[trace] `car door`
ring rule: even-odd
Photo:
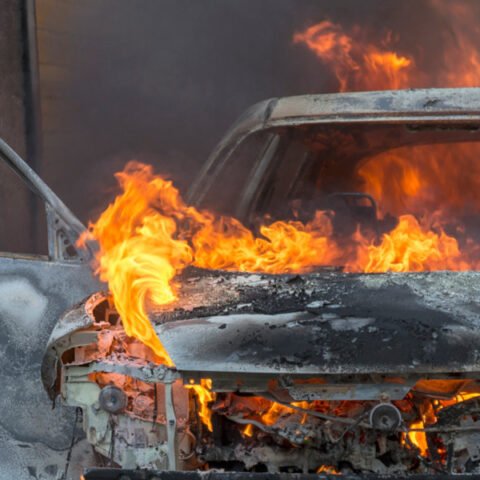
[[[18,207],[22,197],[18,192],[23,188],[35,194],[41,207],[45,208],[44,222],[38,222],[37,228],[46,232],[46,253],[0,251],[0,475],[7,468],[11,478],[46,478],[61,468],[55,458],[63,459],[66,454],[57,454],[70,444],[75,414],[67,409],[54,409],[42,385],[40,373],[40,366],[49,336],[57,320],[64,311],[102,286],[94,276],[91,268],[92,248],[79,249],[75,243],[84,228],[81,223],[46,185],[6,143],[0,140],[0,186],[14,193],[0,196],[1,203],[4,208],[4,224],[0,226],[0,247],[9,243],[10,250],[17,250],[17,246],[32,243],[24,241],[32,233],[28,228],[24,228],[15,213],[16,201]]]

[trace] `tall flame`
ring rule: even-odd
[[[99,273],[101,280],[107,282],[127,334],[137,338],[147,345],[168,365],[172,363],[154,331],[146,313],[147,301],[159,305],[171,302],[175,299],[173,279],[178,271],[191,262],[193,257],[191,249],[186,241],[174,238],[177,228],[175,216],[169,214],[174,209],[179,218],[185,212],[177,191],[171,183],[153,175],[151,167],[132,163],[116,176],[123,191],[105,211],[91,228],[91,234],[98,240],[100,248],[97,256]]]
[[[428,444],[425,432],[419,431],[412,431],[407,433],[409,441],[418,448],[422,456],[426,456],[428,452]],[[409,427],[412,429],[424,429],[424,424],[422,420],[411,423]]]

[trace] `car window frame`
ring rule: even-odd
[[[74,263],[86,263],[92,259],[96,247],[94,243],[88,243],[81,250],[76,244],[79,236],[87,229],[60,199],[45,183],[40,177],[4,140],[0,138],[0,161],[4,162],[20,179],[20,181],[42,201],[46,210],[47,233],[48,243],[48,255],[44,255],[25,253],[20,254],[0,251],[0,258],[17,258],[33,260]]]

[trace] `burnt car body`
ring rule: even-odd
[[[411,422],[427,415],[422,405],[478,391],[480,375],[478,299],[480,272],[455,272],[348,274],[332,268],[302,276],[215,272],[190,269],[182,273],[180,299],[162,309],[151,309],[150,318],[175,367],[161,366],[140,342],[127,338],[107,294],[98,293],[63,316],[52,333],[43,365],[43,381],[52,398],[59,394],[67,405],[81,407],[86,437],[100,455],[123,469],[187,470],[220,468],[228,471],[315,472],[327,465],[343,472],[387,474],[476,471],[480,450],[477,398],[460,402],[437,413],[435,423],[421,429],[430,447],[441,442],[449,452],[446,467],[436,457],[424,458],[408,438],[416,433]],[[254,228],[258,217],[286,218],[288,202],[302,195],[317,205],[341,205],[338,211],[347,220],[357,216],[362,223],[378,229],[375,199],[348,189],[350,172],[372,154],[400,146],[480,141],[480,89],[433,89],[303,96],[268,100],[250,108],[223,138],[206,163],[188,195],[191,203],[229,213]],[[208,429],[196,387],[206,383],[216,397]],[[265,400],[288,409],[267,424],[255,412],[256,406]],[[322,414],[299,402],[325,402]],[[353,408],[338,412],[345,401]],[[316,195],[320,183],[323,195]]]

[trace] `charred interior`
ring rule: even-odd
[[[394,233],[402,221],[412,221],[425,231],[444,232],[456,240],[464,254],[456,269],[475,268],[478,261],[477,240],[478,194],[477,183],[480,173],[478,162],[480,132],[478,122],[459,122],[447,118],[444,122],[392,123],[370,124],[350,122],[346,124],[310,124],[268,129],[249,136],[232,154],[227,166],[221,170],[212,188],[203,193],[202,204],[224,215],[232,215],[258,230],[265,222],[297,220],[305,225],[317,223],[322,213],[324,224],[315,228],[335,240],[337,252],[325,261],[329,264],[355,271],[367,269],[357,244],[380,244],[383,234]],[[413,269],[409,264],[404,270]]]

